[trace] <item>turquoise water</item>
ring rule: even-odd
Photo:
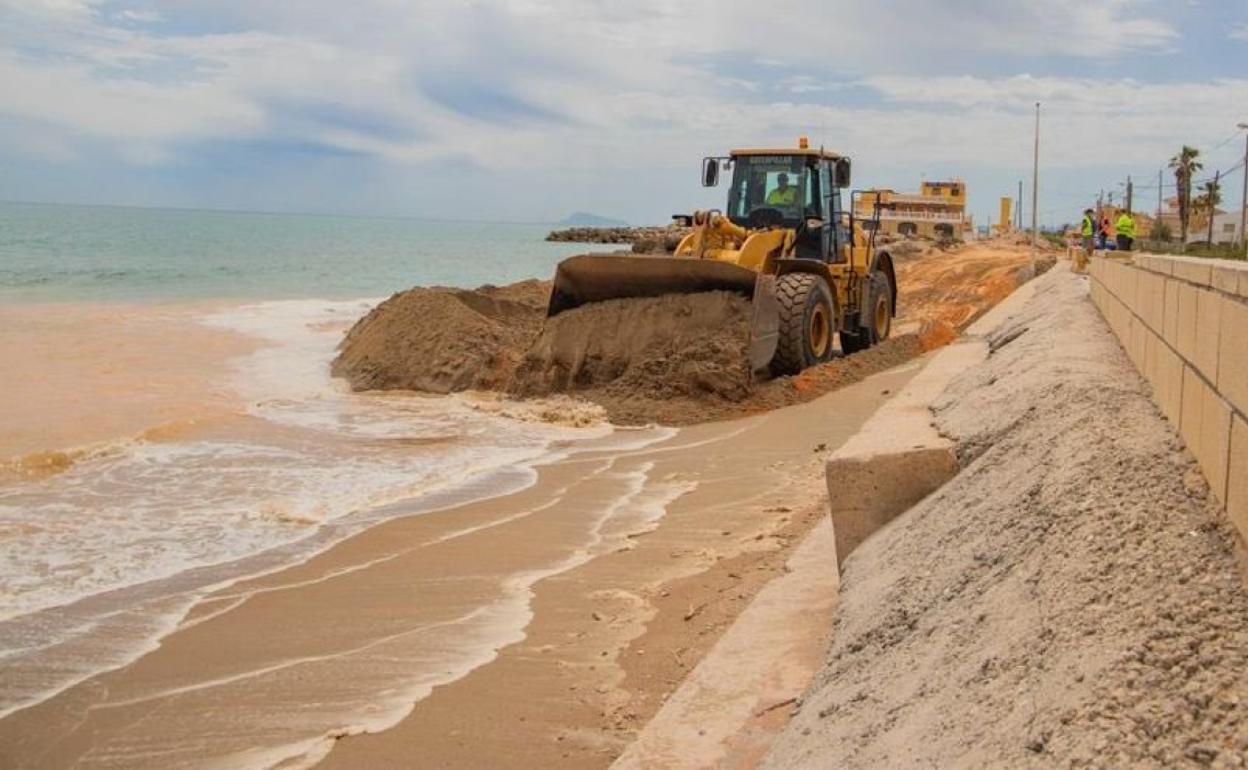
[[[552,275],[555,264],[563,257],[586,249],[583,245],[544,242],[549,224],[435,222],[410,219],[7,203],[0,203],[0,302],[76,301],[141,301],[218,298],[269,299],[318,297],[335,299],[380,296],[415,285],[475,286]]]

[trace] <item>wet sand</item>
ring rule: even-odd
[[[35,473],[59,470],[72,460],[74,452],[149,432],[152,437],[169,436],[210,418],[236,411],[242,402],[234,392],[220,385],[229,360],[255,349],[257,341],[246,336],[201,325],[194,318],[213,309],[205,304],[140,305],[69,303],[0,305],[0,371],[0,468]]]
[[[853,434],[866,418],[913,374],[914,367],[887,372],[800,406],[731,422],[693,426],[655,442],[658,432],[621,433],[537,468],[537,482],[519,493],[386,522],[361,533],[298,566],[226,587],[192,607],[177,630],[135,663],[89,679],[0,722],[0,766],[33,767],[307,766],[319,760],[327,767],[475,767],[534,766],[603,767],[608,765],[755,593],[782,569],[789,550],[825,511],[820,459]]]

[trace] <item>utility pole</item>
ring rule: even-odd
[[[1035,251],[1038,244],[1038,172],[1040,116],[1040,102],[1036,102],[1034,146],[1033,153],[1033,172],[1031,205],[1032,225],[1033,267],[1034,272],[1036,258]]]
[[[1240,169],[1243,176],[1243,185],[1241,203],[1240,232],[1239,230],[1241,248],[1245,248],[1245,255],[1248,259],[1248,232],[1246,228],[1248,217],[1248,134],[1245,136],[1245,147],[1244,166]],[[1242,130],[1248,131],[1248,123],[1238,123],[1237,127]]]
[[[1157,214],[1156,218],[1158,223],[1160,223],[1161,219],[1163,203],[1163,169],[1159,169],[1158,176],[1158,191]],[[1160,224],[1158,224],[1158,229],[1160,233]]]
[[[1133,183],[1130,175],[1128,175],[1126,185],[1126,203],[1125,208],[1128,213],[1133,213]]]
[[[1018,183],[1018,196],[1016,204],[1016,210],[1014,219],[1016,220],[1016,230],[1023,231],[1023,181],[1020,179]]]
[[[1208,208],[1208,215],[1209,219],[1207,233],[1207,243],[1209,247],[1213,247],[1213,235],[1214,215],[1216,208],[1214,204],[1212,194],[1207,198]],[[1215,176],[1210,193],[1219,188],[1220,170],[1215,170]]]

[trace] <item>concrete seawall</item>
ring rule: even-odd
[[[1179,433],[1242,538],[1248,539],[1248,262],[1138,254],[1130,261],[1100,256],[1091,260],[1091,297],[1137,369],[1151,385],[1153,401]]]

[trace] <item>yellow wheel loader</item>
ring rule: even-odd
[[[547,317],[584,304],[612,299],[725,290],[741,293],[753,302],[749,359],[755,370],[771,369],[775,374],[792,374],[832,358],[836,333],[844,353],[860,351],[888,337],[896,310],[897,283],[892,258],[874,245],[881,203],[875,198],[869,219],[854,215],[859,193],[841,194],[850,184],[850,159],[831,152],[811,149],[803,137],[797,148],[736,149],[727,156],[703,159],[702,183],[706,187],[717,186],[721,170],[733,172],[725,210],[697,211],[688,219],[693,228],[670,256],[594,254],[571,257],[558,264]]]

